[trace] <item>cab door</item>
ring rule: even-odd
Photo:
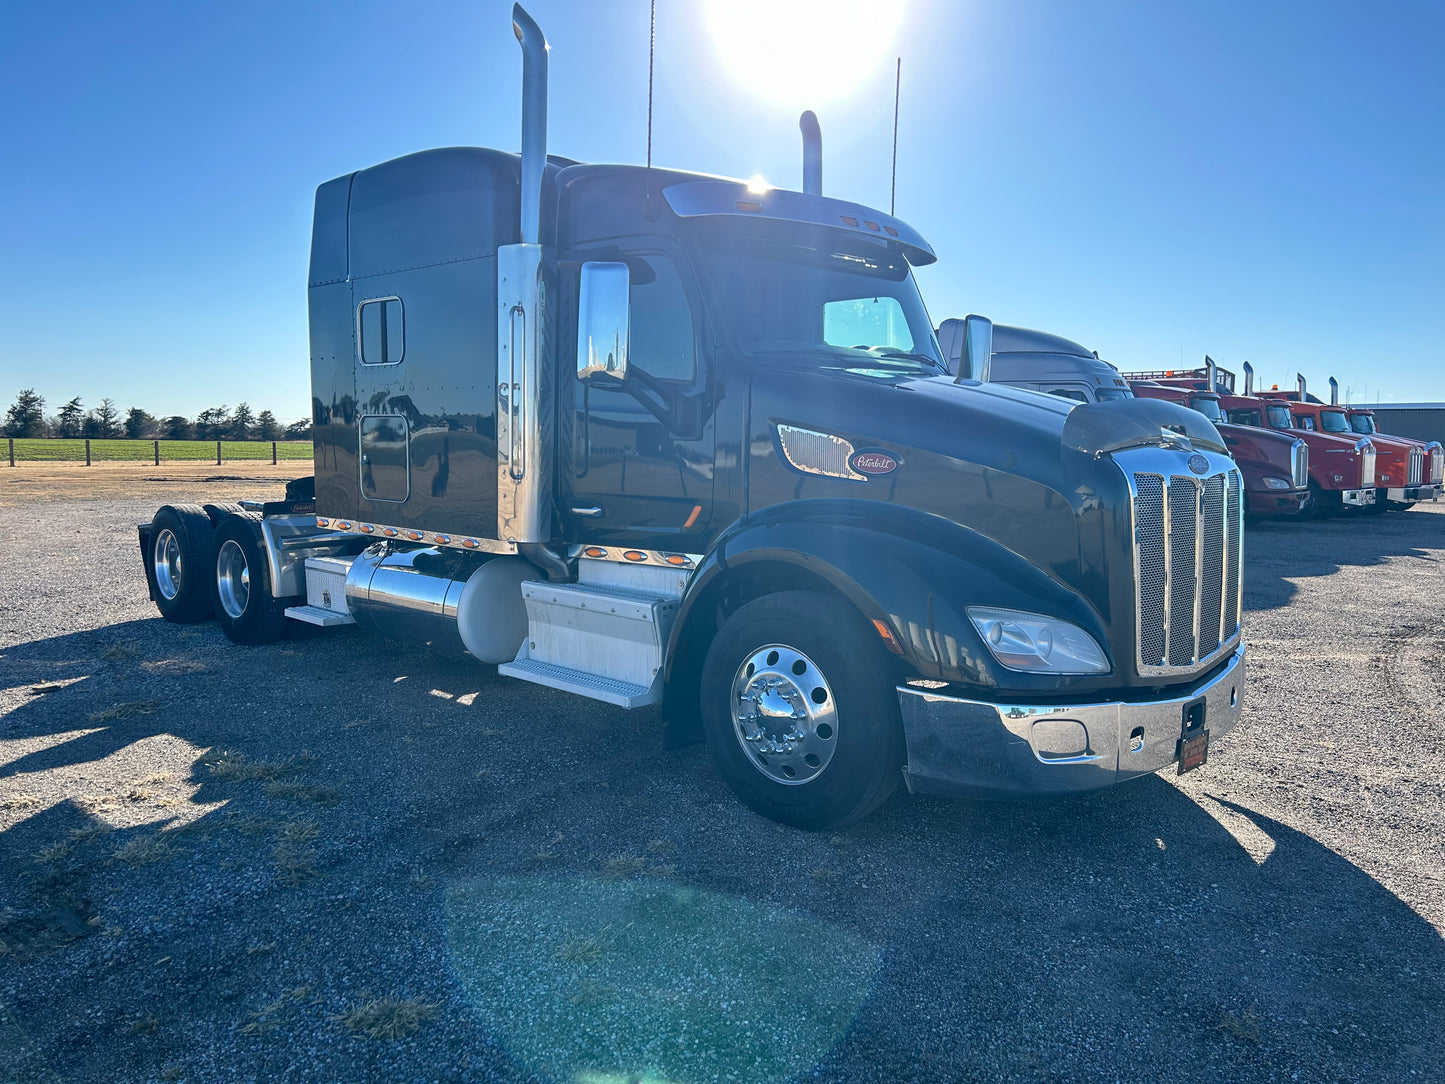
[[[710,375],[697,292],[680,253],[661,247],[612,247],[573,250],[561,265],[565,312],[571,314],[569,334],[562,335],[559,419],[564,427],[559,468],[561,514],[569,540],[696,553],[712,517],[715,430],[710,406]],[[575,377],[577,296],[581,264],[588,260],[622,261],[629,269],[630,344],[627,376],[620,381],[584,382]]]

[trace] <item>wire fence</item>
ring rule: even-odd
[[[312,459],[312,441],[158,440],[39,438],[6,438],[8,443],[8,463],[11,468],[29,462],[84,462],[87,466],[97,462],[150,462],[156,465],[166,462],[212,462],[218,465],[226,461],[283,461]]]

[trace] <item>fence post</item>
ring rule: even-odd
[[[8,439],[9,462],[9,466],[13,468],[15,465],[15,445],[14,438],[12,437]]]
[[[272,441],[272,464],[276,465],[278,461],[277,456],[277,441]],[[12,442],[12,448],[13,446],[13,440]]]
[[[217,439],[216,446],[216,464],[219,466],[222,462],[222,452],[221,441]]]
[[[159,467],[160,461],[159,440],[153,441],[154,464]]]
[[[86,465],[91,466],[91,441],[88,437],[85,441],[86,459]]]

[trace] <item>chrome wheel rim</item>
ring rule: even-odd
[[[179,543],[175,534],[169,529],[164,529],[156,536],[153,553],[153,566],[155,582],[160,593],[168,601],[175,599],[180,591],[182,572],[182,561]]]
[[[235,540],[227,540],[220,549],[217,560],[217,583],[218,595],[223,609],[231,619],[238,619],[244,614],[248,601],[250,588],[248,563],[245,554]]]
[[[830,764],[837,746],[837,719],[833,692],[823,673],[807,655],[786,645],[772,644],[757,649],[740,665],[732,685],[732,717],[736,736],[749,762],[766,777],[783,785],[800,785],[816,779]]]

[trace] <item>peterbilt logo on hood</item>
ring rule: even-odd
[[[1190,470],[1199,475],[1203,475],[1208,471],[1209,465],[1208,460],[1202,455],[1196,453],[1190,456],[1187,462]]]
[[[899,462],[892,454],[880,449],[865,449],[854,452],[848,461],[851,468],[861,474],[872,476],[889,474],[898,468]]]

